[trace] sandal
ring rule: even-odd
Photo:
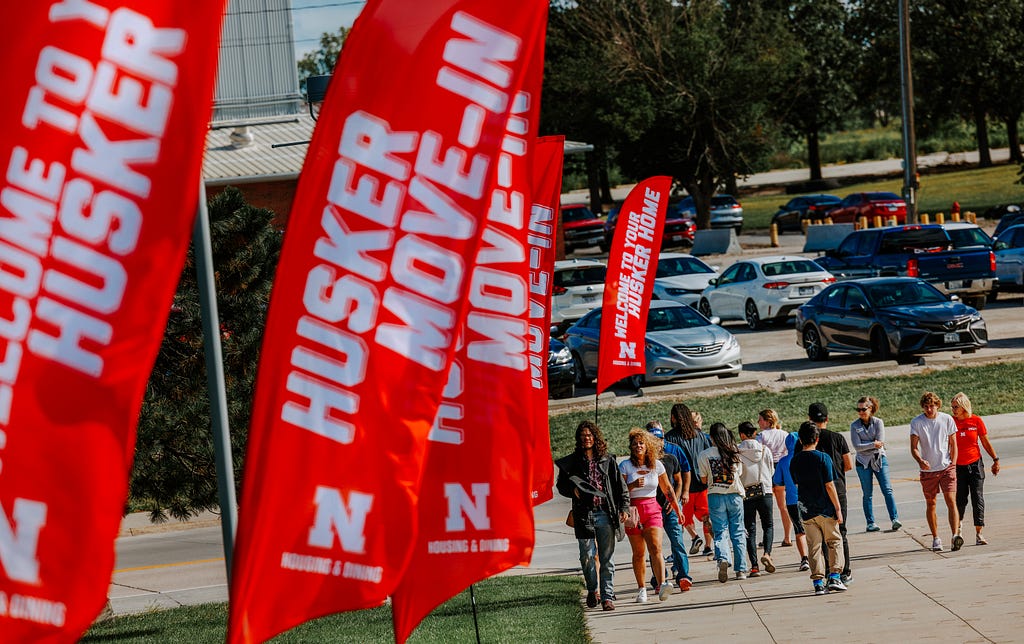
[[[980,534],[978,534],[976,538],[976,545],[987,545],[988,543],[984,536]]]
[[[792,542],[786,541],[784,541],[780,543],[780,547],[790,547],[793,545]]]

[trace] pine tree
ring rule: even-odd
[[[148,384],[138,426],[135,461],[130,483],[130,503],[133,510],[147,510],[157,522],[167,517],[184,518],[219,507],[197,283],[195,269],[194,249],[190,249],[178,286],[161,349]],[[247,205],[238,189],[228,188],[208,203],[233,460],[237,486],[240,482],[256,371],[270,291],[281,246],[281,234],[269,224],[275,213]]]

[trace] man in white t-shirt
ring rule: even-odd
[[[958,534],[959,516],[955,501],[956,493],[956,462],[957,458],[956,427],[954,420],[950,415],[939,411],[943,402],[934,392],[925,392],[919,401],[924,412],[910,421],[911,454],[920,466],[920,480],[926,502],[926,518],[933,537],[931,550],[938,552],[943,549],[941,540],[938,536],[936,505],[937,494],[941,489],[948,511],[948,519],[952,534],[952,550],[957,551],[963,546],[963,538]]]

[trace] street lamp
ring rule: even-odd
[[[332,76],[331,74],[310,76],[306,80],[306,87],[307,101],[311,117],[315,120],[318,118],[319,112],[326,95],[328,86]]]

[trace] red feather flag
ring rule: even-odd
[[[518,119],[520,93],[531,92],[527,69],[542,47],[548,3],[532,0],[509,6],[488,0],[403,1],[370,0],[348,36],[302,172],[273,291],[254,402],[231,591],[229,641],[263,640],[313,617],[380,605],[402,580],[417,536],[421,482],[428,435],[435,421],[459,334],[472,343],[475,320],[465,318],[477,298],[496,298],[492,284],[474,284],[478,248],[487,242],[492,219],[505,226],[511,204],[498,203],[494,188],[509,171],[503,158],[530,131],[528,119]],[[493,351],[487,341],[473,348]]]
[[[0,642],[76,642],[104,606],[114,563],[114,546],[126,501],[137,419],[150,370],[157,355],[191,235],[198,196],[203,147],[211,109],[223,2],[35,1],[7,5],[8,29],[1,55],[6,91],[0,106],[0,404]]]
[[[646,364],[644,351],[647,319],[662,239],[665,218],[672,181],[671,177],[661,176],[649,178],[635,186],[623,203],[611,246],[603,300],[599,352],[597,394],[601,393],[617,381],[634,374],[645,373]]]

